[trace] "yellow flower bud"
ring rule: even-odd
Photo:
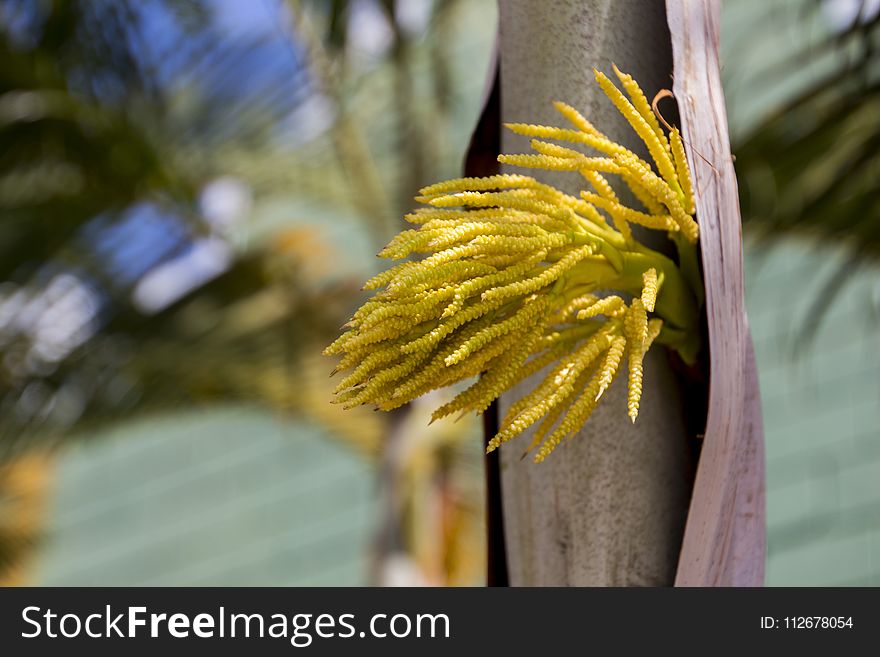
[[[656,300],[660,286],[656,269],[652,267],[643,273],[643,287],[641,295],[641,300],[646,310],[650,312],[654,311]]]

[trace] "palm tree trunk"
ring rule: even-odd
[[[663,350],[657,349],[648,354],[642,407],[635,426],[626,415],[625,382],[616,382],[580,433],[539,466],[522,459],[515,443],[501,450],[501,485],[509,583],[513,585],[669,585],[673,584],[691,492],[693,464],[684,415],[682,389]],[[612,138],[639,152],[638,139],[598,88],[593,78],[593,66],[609,72],[612,62],[635,77],[649,95],[671,85],[672,57],[664,3],[660,0],[560,0],[552,3],[527,0],[500,0],[500,30],[501,112],[503,121],[558,124],[551,102],[559,99],[576,107]],[[543,179],[575,195],[581,187],[576,175],[548,174]],[[501,137],[504,152],[528,152],[528,141],[506,131]],[[536,383],[533,379],[501,398],[500,412]]]

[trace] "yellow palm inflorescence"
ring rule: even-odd
[[[416,228],[400,233],[379,255],[404,261],[370,280],[364,287],[376,293],[356,312],[345,331],[324,353],[341,357],[338,369],[351,370],[336,389],[337,401],[347,407],[368,404],[383,410],[392,410],[434,389],[473,379],[471,384],[432,414],[435,419],[455,413],[485,411],[495,398],[532,375],[544,373],[534,389],[512,405],[487,449],[491,451],[535,425],[530,447],[540,462],[584,424],[622,368],[627,373],[627,413],[635,423],[641,398],[644,356],[655,340],[678,351],[686,362],[694,362],[699,348],[698,316],[702,282],[684,274],[676,261],[639,243],[632,226],[666,231],[679,250],[679,260],[693,262],[699,229],[694,219],[693,187],[680,134],[664,132],[635,80],[614,68],[626,95],[605,75],[595,72],[599,85],[645,144],[654,166],[605,136],[571,106],[556,102],[555,107],[574,128],[513,124],[506,127],[530,138],[534,153],[498,156],[506,165],[578,173],[591,186],[576,198],[526,175],[509,174],[445,181],[422,189],[417,200],[425,205],[405,217]],[[617,177],[642,207],[628,207],[607,177]]]

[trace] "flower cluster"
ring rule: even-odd
[[[499,156],[506,165],[579,173],[590,186],[576,198],[528,176],[511,174],[451,180],[423,188],[417,200],[426,205],[405,217],[415,227],[397,235],[379,255],[403,261],[365,283],[376,294],[353,315],[345,333],[324,352],[342,358],[336,370],[349,371],[336,388],[337,400],[348,407],[369,403],[383,410],[392,410],[431,390],[474,378],[474,382],[433,414],[434,419],[461,412],[484,412],[494,399],[524,379],[542,371],[541,383],[511,406],[488,447],[490,451],[536,424],[530,447],[538,462],[582,426],[622,368],[627,373],[629,418],[637,419],[641,394],[644,355],[655,340],[678,350],[685,360],[693,361],[699,348],[697,322],[701,282],[682,263],[693,261],[698,233],[690,175],[678,129],[664,133],[636,81],[614,68],[628,98],[603,74],[595,72],[599,85],[647,146],[654,166],[601,133],[575,109],[561,102],[554,105],[572,128],[510,123],[509,129],[532,138],[533,153]],[[679,263],[639,243],[631,225],[666,231],[679,249]],[[608,180],[608,174],[618,177],[642,206],[639,210],[625,204]],[[587,147],[598,154],[588,154],[575,147]]]

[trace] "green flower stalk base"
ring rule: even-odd
[[[426,205],[405,218],[418,227],[400,233],[379,255],[403,261],[366,282],[365,289],[377,291],[348,322],[347,331],[324,351],[342,357],[336,371],[349,371],[336,388],[338,402],[350,407],[366,403],[390,411],[431,390],[472,379],[471,385],[433,413],[434,420],[455,413],[484,412],[495,398],[529,376],[544,371],[543,379],[533,390],[512,405],[489,444],[489,452],[537,423],[529,448],[538,462],[580,429],[620,371],[627,372],[629,418],[637,419],[642,388],[644,355],[655,341],[678,351],[684,361],[694,363],[700,348],[698,323],[703,291],[697,263],[697,229],[690,173],[678,129],[664,133],[636,81],[614,68],[627,97],[605,75],[595,72],[599,85],[647,146],[654,166],[606,137],[570,105],[554,103],[571,128],[510,123],[507,128],[532,138],[533,153],[498,156],[501,163],[525,168],[570,171],[583,177],[590,187],[575,198],[524,174],[456,179],[424,188],[417,200]],[[678,263],[640,243],[631,232],[632,224],[666,232],[677,247]],[[607,175],[621,181],[641,204],[639,209],[623,205]]]

